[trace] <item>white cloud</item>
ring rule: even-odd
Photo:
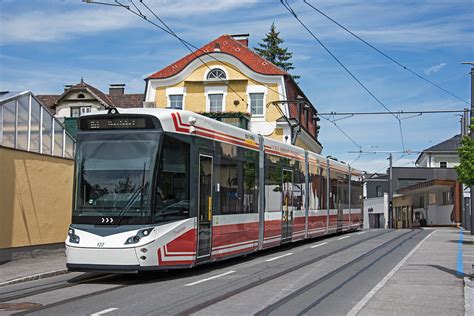
[[[448,64],[444,63],[441,63],[437,65],[435,65],[425,70],[424,73],[427,75],[431,75],[429,74],[435,73],[439,71]]]
[[[2,23],[0,30],[0,45],[18,42],[51,42],[63,40],[69,37],[86,34],[90,34],[144,26],[151,28],[148,24],[123,8],[117,8],[88,4],[65,6],[52,5],[45,8],[32,1],[33,10],[17,12],[8,12],[4,8],[0,16]],[[222,12],[241,7],[253,5],[257,0],[238,0],[216,1],[207,0],[197,1],[190,0],[182,1],[151,1],[145,2],[154,12],[164,17],[188,17],[193,15],[208,14],[214,12]],[[137,0],[137,5],[145,16],[153,16]],[[123,1],[124,4],[131,5],[127,2]]]
[[[45,42],[58,41],[77,34],[94,33],[115,30],[131,26],[137,22],[133,17],[128,15],[124,12],[119,10],[109,10],[99,9],[97,10],[77,10],[65,12],[59,12],[33,11],[16,14],[6,14],[2,17],[1,44],[6,44],[14,42]]]

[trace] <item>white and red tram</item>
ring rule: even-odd
[[[126,272],[189,267],[204,263],[246,254],[285,243],[360,228],[362,218],[362,182],[361,173],[347,165],[323,157],[317,154],[187,111],[151,109],[125,109],[119,112],[115,110],[84,116],[79,119],[77,138],[73,216],[66,243],[68,269],[72,271],[115,271]]]

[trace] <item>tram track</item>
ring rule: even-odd
[[[135,279],[125,284],[108,289],[101,290],[94,292],[70,298],[24,311],[21,311],[13,315],[24,315],[35,312],[58,306],[90,297],[96,295],[98,295],[122,289],[126,287],[143,283],[144,279]],[[67,288],[94,281],[110,279],[119,276],[115,274],[113,275],[102,275],[96,278],[83,280],[79,282],[71,284],[59,284],[55,286],[50,286],[44,289],[40,289],[20,294],[6,298],[1,298],[0,302],[4,302],[23,298],[38,294],[50,292],[55,290]],[[321,260],[337,253],[355,246],[359,244],[389,233],[392,231],[385,231],[385,232],[367,237],[354,242],[323,255],[317,257],[316,260],[311,260],[311,263],[306,263],[305,265]],[[247,289],[243,287],[239,292],[245,291]],[[267,250],[277,250],[276,248]],[[274,274],[271,278],[275,278]],[[238,294],[237,292],[232,295]],[[225,264],[225,261],[221,262]]]
[[[270,275],[260,278],[257,280],[237,288],[195,305],[180,312],[176,315],[187,315],[195,313],[215,304],[241,293],[283,276],[289,273],[306,267],[317,262],[332,256],[340,252],[351,248],[355,246],[381,236],[394,232],[395,231],[387,231],[376,235],[364,238],[316,257],[305,261],[299,264]],[[405,233],[390,240],[391,241],[396,240],[411,233],[412,231]],[[168,311],[162,311],[165,313]]]
[[[0,294],[0,303],[2,303],[20,299],[31,296],[46,293],[57,290],[62,289],[68,288],[92,282],[97,281],[110,279],[118,276],[118,274],[101,274],[97,275],[91,275],[83,277],[79,276],[70,280],[64,281],[59,281],[47,284],[40,285],[28,288],[19,289],[5,292]],[[8,294],[15,293],[19,292],[25,292],[20,294],[16,294],[8,296]],[[78,278],[80,280],[73,280]]]
[[[395,231],[384,231],[384,232],[369,236],[358,240],[346,245],[305,261],[297,265],[268,276],[262,277],[255,281],[218,296],[195,305],[185,310],[178,313],[178,315],[186,315],[194,313],[219,302],[243,292],[287,274],[287,273],[301,269],[309,265],[334,255],[342,251],[346,250],[363,243],[387,234],[393,233]],[[52,303],[32,309],[21,311],[12,315],[24,315],[44,310],[65,304],[77,301],[98,295],[119,290],[127,287],[144,283],[146,280],[139,278],[134,278],[124,284],[114,287],[93,292]],[[35,293],[29,292],[13,298],[9,297],[8,300],[18,299],[55,290],[74,286],[90,282],[112,278],[118,275],[106,275],[91,279],[85,280],[79,283],[69,284],[62,284],[42,290],[40,289]],[[186,301],[178,302],[173,303],[174,307],[181,304],[186,303]],[[200,297],[193,297],[194,300]],[[400,235],[394,239],[400,238]],[[409,232],[402,235],[405,236]],[[162,312],[166,313],[166,310]],[[153,280],[148,281],[153,282]]]
[[[409,240],[423,232],[421,231],[415,232],[411,231],[390,240],[363,254],[334,270],[317,279],[279,300],[259,311],[254,315],[261,316],[269,315],[283,306],[294,300],[301,295],[313,289],[322,283],[329,280],[338,274],[360,262],[366,258],[384,249],[399,240],[397,244],[382,255],[373,260],[363,268],[359,270],[349,278],[344,281],[322,295],[316,300],[298,312],[297,315],[302,315],[307,313],[321,303],[326,298],[339,289],[354,279],[373,265],[380,261],[393,252],[398,249]]]
[[[44,310],[57,306],[58,306],[83,299],[106,293],[115,291],[129,286],[138,284],[142,281],[136,278],[130,281],[118,286],[101,290],[95,291],[82,295],[73,297],[49,304],[41,306],[32,309],[24,310],[11,315],[25,315]],[[90,279],[88,282],[84,282],[77,284],[71,285],[73,286],[85,284],[91,281]],[[110,275],[109,278],[113,278],[119,276],[121,276],[117,274],[113,275]],[[130,277],[130,274],[125,275]],[[107,279],[107,276],[102,277]]]

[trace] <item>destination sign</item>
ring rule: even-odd
[[[85,118],[81,120],[81,130],[98,130],[121,129],[142,129],[153,128],[153,124],[145,118],[135,117],[106,117],[94,118]]]

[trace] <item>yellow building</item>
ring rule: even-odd
[[[317,153],[321,153],[322,147],[318,140],[317,111],[289,74],[261,57],[248,48],[248,37],[244,36],[223,35],[190,54],[149,76],[146,81],[145,107],[151,107],[180,109],[226,117],[244,117],[249,120],[245,127],[252,131],[287,143],[291,143]]]

